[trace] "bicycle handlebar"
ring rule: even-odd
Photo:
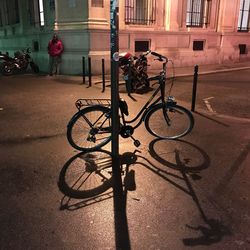
[[[149,50],[150,51],[146,51],[146,52],[140,55],[145,56],[149,56],[147,55],[152,54],[154,56],[158,57],[158,58],[154,60],[158,60],[161,61],[166,60],[164,61],[168,62],[168,58],[156,52]]]
[[[168,62],[168,58],[164,56],[152,51],[151,53],[154,57],[155,56],[159,58],[156,60],[163,61],[163,59],[167,60],[165,61]]]

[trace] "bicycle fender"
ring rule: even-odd
[[[156,104],[148,108],[143,115],[142,120],[145,121],[148,115],[156,108],[160,107],[162,104],[163,103],[159,103],[157,104]]]
[[[82,112],[93,108],[94,107],[100,107],[104,108],[108,111],[110,111],[110,108],[102,106],[103,105],[92,105],[87,107],[86,107],[75,113],[72,117],[68,123],[67,127],[69,127],[76,117],[80,115]]]
[[[142,119],[143,119],[144,122],[149,114],[150,115],[156,108],[163,106],[162,105],[162,103],[157,103],[159,104],[156,104],[148,108],[145,112]],[[175,104],[177,103],[176,102],[166,102],[166,104],[168,107],[179,106]]]

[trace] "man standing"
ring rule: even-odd
[[[49,66],[49,75],[51,76],[54,74],[58,74],[59,72],[59,65],[61,62],[61,55],[63,51],[63,45],[62,41],[58,38],[57,34],[54,34],[52,39],[49,41],[48,48],[48,53],[50,57]]]

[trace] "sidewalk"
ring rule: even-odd
[[[239,70],[250,69],[250,61],[246,61],[244,62],[233,63],[223,64],[217,64],[201,65],[197,65],[199,66],[198,70],[198,74],[209,74],[221,72],[226,72]],[[174,69],[174,73],[175,77],[182,77],[191,76],[194,74],[194,70],[195,64],[194,66],[176,67],[175,65]],[[59,77],[60,79],[75,80],[80,81],[82,80],[82,76],[78,76],[60,75]],[[93,75],[92,78],[92,84],[98,83],[102,83],[102,75]],[[155,75],[159,73],[159,70],[150,70],[150,66],[149,69],[149,75]],[[111,78],[109,74],[105,75],[105,83],[109,83]],[[173,71],[173,69],[171,64],[169,64],[169,73],[172,77]],[[85,78],[87,84],[89,80],[87,75]],[[121,80],[122,82],[122,77]]]
[[[108,98],[110,94],[110,87],[102,94],[100,84],[94,84],[101,77],[93,77],[92,82],[93,87],[87,88],[88,82],[83,86],[81,76],[36,77],[32,74],[9,77],[3,77],[0,82],[1,90],[1,99],[0,150],[1,173],[0,178],[0,202],[7,205],[1,207],[0,241],[1,249],[116,249],[116,242],[127,244],[129,249],[135,250],[160,249],[171,249],[184,250],[188,249],[211,250],[225,249],[229,250],[250,249],[250,242],[248,230],[250,223],[249,175],[250,139],[249,123],[229,117],[219,117],[206,111],[206,106],[193,114],[195,118],[195,126],[193,132],[179,140],[159,140],[150,135],[143,124],[135,131],[134,137],[142,143],[136,154],[136,163],[129,165],[129,169],[134,176],[136,186],[130,188],[128,181],[124,195],[125,208],[119,221],[114,215],[114,200],[111,187],[105,193],[102,189],[106,177],[90,168],[85,172],[90,176],[85,186],[82,174],[84,170],[84,157],[70,146],[66,137],[66,127],[69,120],[76,111],[74,103],[77,98]],[[72,188],[81,190],[93,188],[94,195],[88,199],[73,199],[60,192],[57,186],[59,175],[66,167],[70,170],[66,178],[73,183]],[[239,108],[240,97],[248,98],[249,76],[245,80],[245,88],[239,88],[243,96],[238,96],[233,91],[225,93],[225,83],[221,88],[221,101],[227,105],[226,98],[229,93],[237,96],[229,101],[235,103],[234,109]],[[123,91],[131,113],[131,118],[148,98],[148,94],[143,95],[135,94],[136,102]],[[249,65],[245,64],[200,66],[200,73],[218,70],[237,70]],[[120,139],[120,153],[131,153],[136,149],[131,138]],[[185,73],[193,75],[193,67],[176,68],[178,76]],[[176,92],[186,96],[186,89],[182,89],[183,85],[176,84]],[[211,86],[209,81],[202,90],[209,95]],[[195,171],[180,171],[185,167]],[[235,76],[236,86],[241,80]],[[108,163],[99,161],[100,166]],[[103,192],[97,196],[96,191]],[[106,149],[110,150],[111,142]],[[124,184],[126,165],[123,177]],[[187,99],[182,99],[181,105]]]
[[[227,64],[222,64],[204,65],[200,65],[199,68],[199,74],[209,74],[217,72],[225,72],[238,70],[249,69],[250,67],[250,61],[246,61],[246,62],[233,63]],[[190,67],[181,67],[175,68],[176,74],[176,76],[189,76],[193,75],[194,71],[194,67]]]

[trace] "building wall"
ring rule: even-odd
[[[18,50],[24,49],[28,47],[32,48],[32,56],[39,65],[42,71],[48,71],[48,64],[47,45],[53,31],[54,23],[54,15],[55,17],[54,9],[50,9],[48,1],[44,1],[44,8],[46,21],[46,25],[44,27],[40,27],[38,23],[34,24],[30,24],[28,1],[26,0],[19,0],[19,15],[20,19],[19,23],[7,25],[0,27],[0,51],[4,53],[5,52],[9,52],[10,55],[13,56],[14,52]],[[3,7],[0,5],[1,9]],[[3,4],[3,2],[0,3]],[[33,48],[36,47],[36,49]]]
[[[186,20],[187,0],[157,0],[156,5],[155,22],[149,25],[135,24],[129,24],[125,23],[125,0],[119,0],[119,40],[120,52],[127,51],[135,53],[135,43],[139,41],[148,41],[150,49],[166,55],[173,60],[176,66],[182,66],[198,64],[207,64],[236,62],[250,59],[250,52],[240,56],[239,49],[239,44],[246,44],[248,51],[250,47],[250,37],[249,32],[238,32],[237,28],[239,12],[240,0],[212,0],[210,19],[208,24],[201,27],[186,27]],[[110,0],[103,0],[103,6],[95,6],[95,0],[55,0],[55,9],[51,8],[48,1],[44,1],[45,22],[45,26],[31,25],[28,16],[28,0],[19,0],[19,5],[20,23],[12,25],[5,25],[0,28],[0,51],[4,52],[7,51],[11,54],[15,51],[27,47],[33,47],[33,57],[43,71],[48,72],[48,63],[47,44],[53,33],[57,32],[59,36],[63,41],[65,49],[63,55],[63,62],[61,68],[61,74],[81,74],[82,70],[82,57],[87,58],[89,55],[92,59],[92,70],[94,74],[101,72],[101,60],[103,57],[106,61],[106,68],[109,72],[110,44],[109,24],[110,22]],[[204,49],[200,51],[193,51],[193,45],[194,41],[203,41],[204,45]],[[34,44],[38,45],[38,50],[34,51]]]

